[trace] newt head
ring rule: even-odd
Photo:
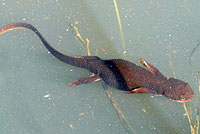
[[[186,102],[193,98],[194,97],[194,93],[193,93],[192,89],[189,84],[177,79],[171,78],[170,77],[169,82],[170,86],[165,90],[164,94],[167,98],[168,97],[173,100],[179,102]]]

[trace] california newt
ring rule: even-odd
[[[30,24],[21,22],[16,22],[18,23],[13,23],[0,28],[0,34],[4,33],[10,30],[17,29],[23,29],[23,28],[31,30],[38,36],[44,45],[48,50],[53,55],[57,58],[65,63],[69,64],[73,66],[83,68],[88,70],[94,74],[92,75],[69,83],[70,86],[75,86],[92,82],[96,81],[100,79],[104,80],[106,84],[110,86],[121,90],[125,90],[129,93],[150,93],[158,95],[163,95],[169,98],[178,102],[185,102],[193,98],[194,94],[189,84],[177,79],[173,78],[168,79],[157,69],[141,58],[140,61],[147,69],[140,67],[135,64],[125,60],[121,59],[114,59],[104,60],[96,56],[79,56],[73,57],[62,54],[64,53],[59,52],[52,47],[35,27]]]

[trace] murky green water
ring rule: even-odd
[[[106,94],[101,82],[94,83],[77,87],[69,87],[68,83],[79,78],[91,75],[88,71],[70,66],[59,61],[50,54],[35,35],[31,31],[25,30],[14,30],[0,36],[0,134],[12,134],[16,133],[23,134],[89,134],[127,134],[131,133],[142,134],[168,134],[177,133],[186,134],[190,133],[190,128],[182,104],[170,100],[164,97],[159,97],[148,94],[126,94],[122,91],[110,88],[107,90],[112,93],[112,97],[126,119],[126,123],[121,120]],[[176,77],[185,81],[189,82],[195,93],[195,98],[187,104],[192,104],[192,111],[195,115],[194,105],[197,104],[198,96],[197,71],[200,71],[200,48],[197,49],[192,58],[191,66],[188,61],[190,53],[200,39],[200,1],[168,1],[164,2],[147,0],[135,1],[117,1],[123,28],[124,35],[126,44],[125,49],[126,53],[123,54],[121,38],[114,6],[113,1],[73,0],[64,1],[60,0],[37,1],[33,0],[0,0],[0,26],[18,21],[27,22],[33,24],[56,49],[66,54],[73,56],[87,54],[85,50],[80,43],[75,37],[72,28],[68,25],[71,23],[76,23],[82,36],[90,39],[90,48],[92,55],[96,54],[104,59],[115,58],[123,58],[139,64],[136,57],[142,57],[155,66],[162,72],[169,77],[174,76],[170,70],[169,55],[168,57],[169,50],[172,57],[173,68],[176,73]]]

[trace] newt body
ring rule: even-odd
[[[189,84],[177,79],[172,78],[168,79],[154,67],[142,59],[140,61],[147,69],[140,67],[135,64],[125,60],[121,59],[115,59],[103,60],[96,56],[79,56],[73,57],[65,55],[59,52],[52,47],[40,33],[37,29],[30,24],[21,22],[17,22],[0,28],[0,34],[4,33],[10,30],[17,29],[28,29],[33,31],[40,39],[44,45],[50,52],[53,55],[60,60],[70,65],[86,69],[94,74],[91,76],[79,79],[68,84],[71,86],[75,86],[92,82],[101,79],[105,81],[105,83],[112,87],[122,90],[128,91],[128,93],[150,93],[159,95],[163,95],[173,100],[180,102],[185,102],[193,98],[194,94]]]

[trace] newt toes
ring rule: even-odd
[[[189,84],[177,79],[171,78],[167,79],[159,70],[148,63],[143,59],[139,58],[140,62],[146,67],[146,69],[136,65],[136,64],[130,62],[122,59],[114,59],[104,60],[96,56],[78,56],[74,57],[68,56],[56,50],[52,47],[35,27],[30,24],[21,22],[17,22],[1,27],[0,30],[0,35],[10,30],[17,29],[28,29],[33,31],[40,39],[49,52],[58,59],[67,64],[77,67],[85,69],[94,74],[86,78],[81,78],[68,84],[71,86],[77,86],[81,84],[91,83],[92,82],[97,81],[101,79],[108,85],[115,88],[122,90],[129,91],[128,93],[151,93],[157,95],[163,95],[169,98],[178,102],[185,102],[193,98],[194,94]]]

